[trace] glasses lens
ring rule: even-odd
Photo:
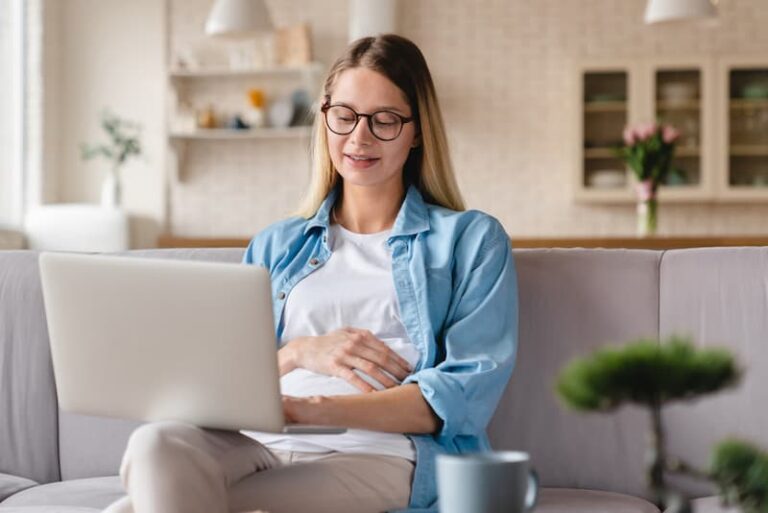
[[[396,138],[400,133],[402,122],[400,118],[392,112],[382,111],[374,114],[372,118],[372,126],[374,135],[379,138],[385,140],[390,140]]]
[[[343,106],[332,106],[327,110],[326,115],[327,124],[330,130],[338,134],[347,134],[352,132],[355,127],[357,119],[355,112],[351,109]]]

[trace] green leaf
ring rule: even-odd
[[[627,402],[648,406],[660,405],[667,402],[692,398],[716,391],[737,384],[741,374],[729,352],[717,349],[696,349],[688,340],[677,337],[672,337],[662,343],[648,339],[641,339],[622,347],[600,349],[587,358],[577,359],[565,367],[558,377],[556,387],[558,394],[567,405],[578,410],[609,411]]]

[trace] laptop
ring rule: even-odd
[[[285,424],[282,407],[269,275],[266,269],[251,265],[47,252],[40,255],[39,262],[59,407],[68,412],[148,421],[177,420],[208,428],[298,433],[342,433],[344,428]]]

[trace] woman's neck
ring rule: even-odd
[[[404,187],[400,182],[397,186],[389,187],[385,190],[378,187],[365,187],[344,185],[341,196],[335,205],[333,219],[347,229],[353,232],[365,234],[381,232],[392,228],[401,206],[404,194]]]

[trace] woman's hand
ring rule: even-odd
[[[393,377],[401,381],[411,373],[410,364],[369,331],[355,328],[343,328],[322,336],[297,338],[286,344],[278,353],[281,376],[296,368],[303,368],[318,373],[342,378],[363,392],[371,392],[376,389],[360,377],[354,370],[359,370],[377,381],[387,389],[399,384]]]

